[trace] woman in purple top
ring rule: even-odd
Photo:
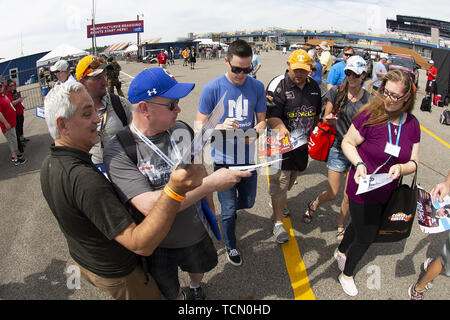
[[[369,247],[374,241],[380,226],[382,212],[393,190],[397,187],[400,176],[416,172],[419,157],[420,127],[418,120],[411,114],[415,100],[415,94],[412,82],[409,76],[401,71],[396,70],[387,73],[384,77],[379,90],[371,101],[358,112],[342,142],[342,149],[345,155],[353,165],[349,173],[348,183],[346,191],[349,199],[349,209],[352,221],[345,231],[344,237],[334,255],[342,274],[338,277],[344,292],[351,296],[356,296],[358,292],[353,277],[356,266]],[[360,178],[364,178],[368,174],[374,174],[375,170],[378,173],[387,173],[394,181],[375,190],[356,195]]]

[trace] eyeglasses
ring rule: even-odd
[[[246,74],[247,74],[251,73],[253,69],[251,65],[248,67],[244,68],[232,66],[230,62],[228,61],[229,64],[231,68],[231,72],[237,74],[241,73],[242,72]]]
[[[350,57],[354,55],[353,53],[344,53],[344,55]]]
[[[352,71],[348,69],[344,71],[345,75],[348,77],[352,76],[356,78],[360,78],[362,74],[359,75]]]
[[[380,92],[387,98],[391,99],[392,101],[396,102],[400,100],[406,96],[407,94],[400,96],[390,93],[387,89],[383,88],[382,88]]]
[[[179,99],[177,99],[168,104],[164,104],[155,102],[151,100],[144,101],[146,102],[146,103],[159,105],[167,107],[169,111],[173,111],[178,105],[179,101]]]
[[[103,60],[102,59],[95,56],[93,57],[91,62],[83,73],[81,78],[83,78],[88,74],[92,72],[92,71],[96,69],[100,66],[104,64]]]

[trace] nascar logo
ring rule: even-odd
[[[400,212],[395,214],[394,214],[388,218],[389,220],[394,221],[402,221],[406,222],[410,221],[413,216],[412,214],[408,215],[404,213]]]

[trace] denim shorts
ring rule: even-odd
[[[342,150],[337,148],[333,146],[330,150],[327,161],[327,168],[333,171],[338,172],[344,172],[351,167],[351,162],[347,159]]]

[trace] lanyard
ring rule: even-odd
[[[398,146],[400,138],[402,127],[402,122],[404,113],[402,113],[400,120],[399,129],[397,138],[396,142],[396,146]],[[391,130],[390,121],[388,118],[388,127],[389,137],[389,141],[392,145]]]
[[[175,163],[166,155],[153,143],[144,135],[137,129],[133,122],[132,123],[131,125],[134,130],[139,138],[159,156],[172,168],[175,166]],[[169,138],[172,148],[176,154],[178,161],[181,159],[181,154],[178,148],[178,147],[173,139],[169,133]]]
[[[400,119],[399,129],[396,142],[396,146],[400,145],[399,144],[400,137],[402,128],[402,122],[404,113],[402,113]],[[392,155],[390,155],[388,159],[373,172],[372,174],[376,174],[392,157]],[[389,138],[389,143],[392,144],[390,120],[388,118],[388,123],[387,121],[388,126]]]
[[[99,134],[101,137],[104,131],[106,126],[107,116],[107,110],[104,111],[102,115],[102,119],[100,125]]]

